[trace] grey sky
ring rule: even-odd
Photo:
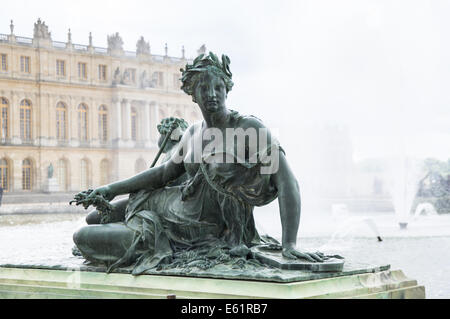
[[[205,43],[209,49],[218,54],[226,53],[230,56],[235,85],[228,99],[228,107],[258,116],[270,127],[280,128],[280,139],[286,150],[294,158],[310,150],[302,148],[301,141],[314,133],[314,129],[327,123],[347,126],[351,132],[355,158],[390,156],[397,153],[401,143],[408,154],[421,157],[435,156],[441,158],[450,158],[450,42],[450,1],[365,1],[304,1],[300,0],[284,1],[203,1],[139,1],[135,0],[123,1],[16,1],[3,2],[0,14],[0,33],[9,33],[9,20],[13,18],[17,35],[32,36],[33,24],[39,16],[49,26],[53,40],[63,41],[67,40],[67,29],[71,27],[73,43],[87,44],[89,31],[93,33],[94,45],[106,47],[106,36],[115,32],[121,33],[127,50],[135,50],[135,43],[141,35],[150,42],[152,53],[164,54],[164,43],[168,43],[169,55],[181,56],[181,46],[185,45],[187,57],[194,57],[199,46]],[[296,132],[299,127],[304,129],[300,138]]]

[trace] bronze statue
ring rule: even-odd
[[[78,194],[77,204],[89,205],[97,201],[110,201],[118,195],[130,194],[129,199],[120,206],[125,216],[124,220],[105,224],[93,224],[83,227],[74,234],[74,241],[82,254],[88,261],[106,263],[109,272],[118,267],[133,266],[132,274],[137,275],[158,267],[188,265],[206,268],[235,259],[234,264],[253,262],[250,248],[265,243],[269,249],[280,249],[284,257],[292,259],[300,258],[313,262],[320,262],[327,258],[322,253],[302,252],[296,248],[301,208],[299,186],[289,167],[282,148],[261,121],[255,117],[242,115],[227,108],[225,104],[227,96],[233,85],[229,58],[223,54],[221,62],[211,51],[209,55],[201,54],[182,71],[182,88],[198,105],[203,115],[203,121],[192,125],[188,128],[166,162],[127,179],[102,186],[89,193]],[[281,246],[269,238],[258,236],[253,217],[253,207],[267,204],[278,197],[282,230]],[[228,140],[229,132],[256,132],[256,137],[247,136],[236,143],[234,137]],[[184,174],[187,178],[181,183],[170,184]],[[228,136],[222,140],[217,136]],[[272,168],[273,160],[278,164]],[[212,135],[216,137],[213,144]]]
[[[48,179],[54,178],[53,177],[54,169],[52,164],[51,162],[47,169],[47,175]]]

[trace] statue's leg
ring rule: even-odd
[[[128,203],[128,199],[127,198],[111,202],[112,206],[114,207],[111,213],[111,217],[110,221],[111,223],[124,221],[125,217],[125,213],[126,207]],[[90,225],[100,224],[101,217],[100,213],[96,210],[93,210],[87,215],[86,220],[87,224]]]
[[[109,223],[111,224],[95,225],[90,225],[83,227],[73,235],[73,239],[76,245],[84,257],[88,260],[96,262],[100,261],[108,263],[114,262],[123,256],[132,243],[134,236],[134,232],[123,224],[121,223]]]

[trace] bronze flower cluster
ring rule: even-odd
[[[181,68],[182,75],[181,82],[182,80],[182,85],[181,89],[189,95],[193,95],[194,90],[197,83],[199,79],[199,75],[205,72],[211,72],[216,75],[220,77],[224,80],[226,88],[227,93],[232,89],[233,83],[231,79],[232,78],[232,74],[229,67],[230,63],[230,58],[226,55],[222,55],[222,61],[219,61],[218,57],[213,53],[209,51],[209,55],[202,54],[195,58],[192,64],[186,64],[185,69]]]
[[[172,117],[168,117],[170,118],[164,118],[157,126],[158,132],[162,135],[168,134],[168,133],[172,131],[172,127],[174,126],[178,126],[183,131],[184,131],[188,128],[188,124],[184,119]]]

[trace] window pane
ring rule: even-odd
[[[6,71],[8,70],[7,59],[7,55],[5,54],[1,54],[1,69],[2,71]]]
[[[8,191],[9,189],[9,170],[8,163],[5,159],[1,159],[3,160],[0,160],[0,185],[3,189],[4,191]]]
[[[32,169],[31,162],[27,159],[23,161],[22,166],[22,189],[25,190],[31,190],[32,180]]]
[[[6,99],[2,98],[1,97],[0,112],[0,138],[6,138],[9,136],[9,132],[8,123],[9,119],[8,108],[9,106]]]

